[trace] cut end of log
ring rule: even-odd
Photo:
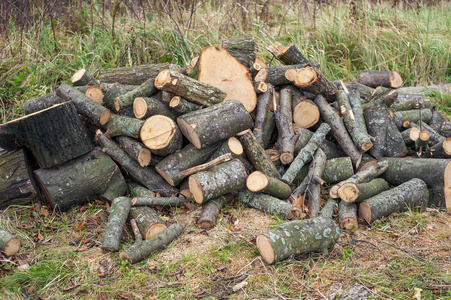
[[[338,196],[344,201],[349,202],[353,202],[357,199],[360,194],[360,190],[359,189],[355,183],[346,183],[342,185],[341,185],[338,190]]]
[[[423,141],[428,141],[430,137],[430,132],[428,130],[424,129],[419,132],[419,136],[418,138]]]
[[[294,159],[294,157],[293,153],[282,153],[280,156],[280,160],[282,164],[287,165],[291,163]]]
[[[172,108],[177,107],[180,103],[180,98],[179,96],[175,96],[170,100],[169,105],[169,107]]]
[[[120,111],[121,107],[119,100],[116,98],[114,100],[114,107],[116,111],[116,112]]]
[[[267,77],[267,72],[266,68],[264,68],[260,70],[257,74],[254,79],[256,81],[265,82]]]
[[[17,238],[13,238],[9,240],[4,247],[3,252],[6,256],[10,256],[15,254],[19,251],[20,247],[20,240]]]
[[[107,110],[104,110],[100,116],[100,117],[99,121],[100,125],[105,125],[109,120],[111,116],[111,114],[110,110],[106,109]]]
[[[167,227],[165,224],[161,223],[156,223],[149,227],[144,236],[145,240],[149,239],[157,235],[167,229]]]
[[[177,117],[177,123],[182,133],[197,149],[201,149],[201,144],[200,139],[195,130],[194,130],[197,125],[196,123],[191,124],[187,123],[184,119],[179,117],[178,119]]]
[[[408,128],[410,125],[410,121],[404,121],[402,125],[404,128]]]
[[[313,102],[309,101],[301,101],[293,108],[293,119],[295,124],[303,128],[308,128],[313,126],[319,121],[320,117],[320,112],[317,106]]]
[[[95,86],[91,86],[86,90],[85,95],[92,99],[96,102],[102,105],[103,103],[103,99],[104,95],[102,91],[99,87]]]
[[[246,181],[246,185],[249,190],[253,192],[257,192],[261,191],[267,187],[269,182],[268,178],[263,172],[259,171],[255,171],[249,175]]]
[[[134,114],[137,119],[142,119],[147,113],[147,104],[144,98],[142,97],[136,97],[133,103],[133,110]],[[115,102],[115,107],[116,105],[116,100]]]
[[[291,82],[294,82],[296,78],[297,72],[295,69],[289,69],[285,71],[284,75],[287,80]]]
[[[156,150],[163,149],[168,146],[177,130],[177,126],[174,121],[170,118],[162,115],[155,115],[148,118],[143,124],[140,133],[140,137],[145,146],[152,150]]]
[[[390,83],[392,88],[398,88],[402,85],[403,81],[402,78],[398,72],[394,71],[392,71],[389,77],[389,81]]]
[[[369,224],[371,223],[372,219],[372,214],[370,205],[366,202],[361,202],[359,206],[358,215],[362,218]]]
[[[215,225],[212,221],[208,220],[201,220],[197,223],[198,225],[201,229],[207,229],[205,230],[212,229]]]
[[[237,138],[233,137],[232,137],[228,139],[228,146],[231,152],[232,153],[237,156],[241,156],[244,152],[244,151],[243,147],[241,143]]]
[[[420,130],[418,128],[414,127],[413,126],[410,130],[409,137],[412,141],[416,141],[419,137]]]
[[[335,185],[331,187],[329,193],[330,197],[331,197],[335,199],[339,198],[338,191],[340,187],[339,185]]]
[[[445,203],[446,207],[448,211],[451,211],[451,162],[448,162],[445,169],[444,176],[444,185]]]
[[[83,75],[86,73],[86,69],[81,69],[77,71],[76,71],[71,78],[71,83],[73,84],[77,82],[82,79]]]
[[[140,150],[139,148],[137,159],[141,167],[145,167],[149,165],[151,160],[151,152],[149,149],[141,148]]]
[[[351,218],[346,218],[342,220],[340,220],[340,228],[348,230],[354,231],[358,229],[358,223],[355,219]]]
[[[160,176],[164,179],[172,186],[176,186],[176,182],[174,182],[174,181],[165,171],[161,169],[157,166],[156,165],[155,169]]]
[[[195,201],[200,204],[203,202],[204,198],[204,197],[201,186],[200,185],[200,181],[195,178],[191,176],[189,178],[189,189],[194,198]]]
[[[130,262],[131,263],[132,263],[132,259],[130,258],[129,254],[128,254],[125,252],[120,252],[119,254],[119,258],[122,260],[126,260]]]
[[[159,89],[163,88],[164,85],[171,81],[171,79],[170,70],[168,69],[166,70],[164,70],[157,75],[154,82],[154,86]]]
[[[360,146],[361,150],[366,152],[366,151],[370,150],[373,146],[373,142],[367,141],[369,142],[363,142]]]
[[[258,237],[257,235],[256,243],[260,253],[263,259],[266,263],[271,264],[275,261],[275,255],[274,250],[270,243],[269,238],[264,235],[259,235]]]
[[[268,87],[266,83],[261,81],[259,81],[255,89],[256,89],[256,92],[261,93],[265,93],[268,89]]]
[[[302,87],[306,87],[316,83],[319,79],[317,72],[312,67],[308,66],[306,66],[298,71],[296,75],[295,81],[295,85],[302,88]]]
[[[443,142],[442,145],[444,151],[447,155],[451,155],[451,137],[446,138]]]

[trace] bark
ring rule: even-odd
[[[266,194],[260,193],[253,193],[245,189],[245,190],[240,191],[237,197],[237,200],[246,205],[250,207],[266,213],[273,215],[277,215],[282,218],[290,220],[303,218],[304,216],[300,208],[293,205],[287,202]]]
[[[429,133],[430,134],[429,139],[429,145],[432,145],[430,146],[443,142],[445,139],[445,137],[435,130],[430,126],[424,122],[422,121],[421,120],[418,124],[420,125],[418,125],[413,122],[410,123],[410,126],[418,130],[427,130]]]
[[[132,181],[130,181],[127,183],[129,190],[129,192],[132,197],[155,197],[155,193],[144,187]]]
[[[234,160],[221,164],[206,171],[199,172],[189,177],[189,188],[194,197],[195,201],[200,204],[217,197],[234,191],[238,191],[244,188],[246,184],[247,172],[242,162],[238,159],[234,159]]]
[[[170,110],[166,104],[154,97],[138,97],[134,99],[133,106],[133,112],[135,117],[139,119],[145,119],[154,115],[163,115],[168,117],[174,120],[174,114]]]
[[[275,123],[274,114],[272,111],[267,111],[263,126],[262,134],[263,148],[266,149],[270,143],[271,143],[274,130],[276,127]]]
[[[137,226],[145,240],[147,240],[155,236],[164,231],[167,227],[158,215],[156,211],[150,207],[144,206],[139,206],[135,207],[131,207],[129,214],[129,219],[135,219]]]
[[[335,208],[337,208],[337,203],[334,199],[330,198],[329,198],[321,210],[321,212],[319,216],[320,217],[328,219],[332,219],[335,212]]]
[[[422,153],[421,157],[426,158],[450,158],[451,156],[451,137],[448,137],[429,148],[428,151],[426,151]]]
[[[342,185],[340,187],[338,190],[338,195],[343,201],[352,203],[355,202],[360,202],[376,195],[380,193],[389,189],[389,185],[384,179],[380,178],[376,178],[366,183],[355,183],[349,182]]]
[[[318,252],[327,253],[333,246],[339,237],[340,231],[337,225],[331,219],[323,218],[314,218],[306,220],[299,220],[288,222],[257,237],[257,246],[262,257],[265,262],[271,264],[285,259],[292,255],[311,252]]]
[[[27,154],[24,149],[15,150],[10,152],[5,150],[0,150],[0,208],[5,208],[11,205],[25,205],[31,203],[32,199],[36,198],[37,192],[37,188],[33,174],[31,162]]]
[[[176,238],[181,235],[184,229],[177,223],[170,226],[164,231],[156,236],[148,240],[143,241],[142,238],[137,238],[133,246],[124,251],[119,254],[119,257],[123,260],[127,260],[133,264],[138,262],[144,259],[150,255],[154,252],[158,251],[163,250]]]
[[[388,216],[395,212],[401,212],[419,207],[425,208],[428,202],[429,195],[426,183],[422,179],[414,178],[390,190],[383,192],[360,203],[359,208],[359,216],[366,220],[367,223],[371,223],[375,220]]]
[[[291,100],[291,91],[288,89],[284,89],[280,91],[280,98],[278,107],[274,114],[275,119],[278,132],[278,138],[276,144],[276,148],[278,149],[280,156],[280,161],[285,165],[289,164],[293,161],[294,157],[294,144],[297,137],[294,133],[292,123],[293,115],[292,117]]]
[[[174,96],[169,103],[169,108],[173,111],[174,111],[176,115],[181,115],[192,112],[193,111],[199,110],[203,108],[202,106],[184,99],[178,96]]]
[[[417,110],[399,111],[395,112],[395,116],[400,119],[401,122],[409,121],[410,123],[415,122],[413,123],[418,123],[421,121],[420,120],[426,123],[429,123],[432,119],[432,113],[430,109],[420,109],[422,110]]]
[[[269,110],[269,105],[272,100],[273,90],[273,86],[268,84],[268,88],[267,91],[258,96],[257,101],[256,114],[254,127],[253,132],[260,145],[264,146],[263,139],[263,131],[266,118],[267,114]]]
[[[341,228],[354,231],[358,229],[357,212],[357,204],[355,203],[350,203],[342,201],[341,201],[338,208],[338,212],[340,228]]]
[[[320,112],[317,106],[313,101],[309,100],[300,100],[293,108],[293,120],[295,124],[303,128],[309,128],[317,124],[320,118]]]
[[[228,204],[233,200],[237,193],[230,193],[211,200],[206,203],[203,207],[203,209],[197,221],[198,226],[203,229],[210,229],[214,228],[220,212],[221,208]]]
[[[79,69],[71,78],[71,83],[75,86],[82,86],[93,85],[99,87],[100,83],[96,80],[92,74],[85,69]]]
[[[440,111],[436,110],[434,110],[432,114],[432,118],[430,123],[429,124],[430,127],[439,133],[440,133],[442,127],[443,121],[444,123],[444,118]]]
[[[7,231],[1,228],[0,229],[0,251],[4,253],[6,256],[10,256],[15,254],[19,251],[20,247],[20,240],[13,235]]]
[[[296,71],[303,68],[309,64],[304,64],[277,66],[267,67],[260,70],[256,75],[254,79],[256,81],[261,81],[274,86],[288,85],[293,83],[296,77]]]
[[[302,90],[318,95],[323,95],[327,100],[331,102],[335,99],[335,95],[338,91],[337,87],[330,81],[325,77],[314,67],[308,65],[298,70],[294,84]]]
[[[176,207],[180,206],[184,203],[189,202],[185,197],[148,197],[144,196],[142,197],[136,197],[132,199],[132,205],[135,206],[151,206],[172,207]]]
[[[362,104],[360,97],[361,96],[357,93],[358,94],[348,94],[348,98],[354,115],[355,121],[357,125],[364,133],[368,134],[368,131],[366,125]]]
[[[97,86],[91,86],[86,89],[85,94],[87,96],[96,102],[102,105],[104,103],[103,99],[104,95],[101,89]]]
[[[56,104],[59,104],[65,102],[65,100],[61,98],[55,93],[51,93],[40,97],[34,98],[28,100],[23,104],[24,114],[27,115],[31,114],[36,112],[50,107]]]
[[[143,124],[139,134],[141,140],[147,148],[157,155],[164,156],[177,152],[182,148],[183,139],[182,138],[182,134],[179,128],[172,119],[162,115],[155,115],[148,118]]]
[[[451,93],[451,83],[446,83],[448,84],[438,85],[424,86],[408,87],[398,88],[397,90],[399,94],[419,94],[425,91],[432,90],[445,93]]]
[[[314,155],[312,164],[310,166],[308,176],[309,180],[307,189],[309,201],[309,214],[311,218],[318,216],[320,210],[321,202],[321,188],[324,181],[321,178],[323,172],[325,168],[326,161],[326,157],[323,151],[318,147]]]
[[[177,122],[184,136],[199,149],[233,136],[238,133],[250,128],[253,126],[253,122],[252,118],[243,105],[237,100],[232,99],[211,107],[186,114],[177,118]]]
[[[296,125],[294,128],[297,134],[298,138],[295,144],[295,148],[294,152],[296,156],[301,149],[305,147],[314,133],[308,129],[300,127]],[[328,159],[330,159],[345,156],[344,152],[334,143],[325,139],[324,142],[319,146],[325,153]]]
[[[256,81],[255,83],[254,81],[254,88],[256,93],[258,94],[265,93],[268,89],[268,84],[264,82],[260,81]],[[258,100],[257,101],[258,103]]]
[[[116,83],[131,85],[140,85],[146,81],[150,78],[154,78],[162,71],[168,69],[172,67],[169,63],[160,63],[158,64],[151,64],[134,66],[126,67],[112,68],[108,69],[101,73],[99,78],[102,83]]]
[[[398,96],[398,93],[394,90],[389,90],[381,92],[380,92],[373,95],[369,97],[367,101],[361,106],[364,111],[370,108],[372,108],[379,105],[384,104],[388,107],[390,107],[396,100]]]
[[[276,53],[273,53],[276,57],[286,65],[308,63],[308,61],[294,44],[289,44],[291,45],[286,46]]]
[[[353,167],[352,162],[349,157],[337,157],[339,158],[334,158],[326,160],[326,165],[323,173],[322,174],[322,179],[327,183],[331,184],[340,182],[349,178],[354,175],[354,171]]]
[[[143,125],[144,121],[133,118],[122,116],[116,114],[112,114],[109,120],[104,126],[100,126],[101,128],[107,130],[105,134],[109,137],[124,136],[135,138],[139,138],[141,129]]]
[[[145,167],[149,165],[151,160],[151,153],[149,149],[145,147],[142,143],[132,138],[125,136],[118,136],[115,140],[128,155],[132,158],[138,162],[141,167]]]
[[[418,98],[413,98],[400,102],[392,104],[392,108],[396,111],[402,111],[418,109],[433,109],[433,105],[431,101],[428,100],[430,99]]]
[[[398,72],[394,71],[383,71],[381,72],[362,72],[359,77],[359,82],[365,85],[372,87],[376,87],[381,86],[389,88],[398,88],[402,85],[403,81],[401,77]]]
[[[114,107],[117,112],[121,111],[129,107],[133,106],[135,99],[139,97],[150,97],[158,92],[158,89],[155,87],[153,78],[149,78],[149,79],[134,89],[124,94],[117,96],[114,100]]]
[[[415,141],[418,139],[420,131],[418,128],[414,127],[412,127],[401,132],[401,135],[406,146],[411,146],[415,145]]]
[[[260,171],[255,171],[248,176],[246,181],[246,185],[248,189],[252,192],[257,193],[259,192],[267,194],[280,199],[286,199],[290,196],[291,192],[290,186],[286,183],[278,179],[270,177]]]
[[[235,137],[231,137],[225,141],[220,144],[219,146],[213,153],[207,161],[211,161],[217,158],[226,154],[230,154],[232,158],[239,158],[241,159],[243,157],[244,151],[243,147],[240,141]]]
[[[105,104],[106,107],[114,111],[116,111],[116,109],[114,103],[116,98],[129,92],[135,89],[137,86],[124,85],[119,83],[114,83],[105,93],[103,100]]]
[[[222,41],[221,46],[223,48],[232,56],[238,60],[241,64],[248,68],[253,64],[256,58],[255,52],[255,43],[254,38],[250,35],[245,35],[243,36],[235,37],[230,39],[226,39]]]
[[[108,221],[105,227],[103,242],[101,248],[106,251],[119,251],[123,228],[125,224],[131,208],[131,202],[130,198],[126,197],[119,197],[114,199],[110,209]]]

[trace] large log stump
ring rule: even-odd
[[[155,115],[148,118],[143,124],[140,131],[140,138],[144,145],[157,155],[164,156],[174,153],[182,148],[183,139],[179,128],[175,122],[169,117],[161,115]]]
[[[167,227],[158,215],[158,213],[153,209],[149,207],[145,206],[136,206],[130,208],[129,219],[134,219],[141,233],[145,240],[149,239],[155,236],[164,231]]]
[[[398,88],[402,85],[403,81],[399,73],[395,71],[383,71],[381,72],[362,72],[359,77],[359,82],[370,87],[376,87],[381,86],[389,88]]]
[[[118,197],[113,200],[110,210],[107,225],[106,223],[102,246],[101,248],[106,251],[119,251],[123,228],[125,224],[131,208],[132,203],[130,198],[126,197]]]
[[[47,201],[51,204],[52,208],[63,211],[67,211],[72,205],[85,203],[87,201],[101,198],[110,201],[117,197],[124,195],[127,190],[127,185],[118,167],[109,156],[101,152],[100,148],[96,148],[87,154],[56,167],[45,169],[39,169],[34,172],[40,187]]]
[[[20,240],[13,235],[7,231],[1,228],[0,229],[0,251],[4,253],[6,256],[10,256],[15,254],[19,251],[20,247]]]
[[[129,85],[139,85],[145,82],[150,78],[154,78],[161,72],[172,67],[169,63],[160,63],[158,64],[154,64],[140,65],[127,67],[111,68],[104,71],[100,74],[99,80],[103,83],[117,83]]]

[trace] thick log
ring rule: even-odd
[[[268,87],[267,91],[263,93],[258,96],[257,101],[256,114],[254,127],[253,132],[256,138],[261,145],[264,146],[263,139],[263,133],[266,117],[269,110],[269,105],[272,100],[273,90],[273,86],[268,84],[267,87]]]
[[[339,202],[338,210],[339,224],[341,229],[342,228],[348,230],[352,230],[354,231],[358,229],[357,213],[358,209],[356,203],[351,203],[343,201]]]
[[[397,212],[401,212],[419,207],[425,208],[428,202],[429,195],[426,183],[422,179],[414,178],[390,190],[383,192],[360,203],[359,208],[359,216],[366,220],[367,223],[371,223],[375,220],[388,216],[392,213]]]
[[[294,128],[295,134],[297,132],[298,138],[295,144],[295,148],[294,152],[296,156],[301,149],[305,147],[313,135],[313,132],[305,128],[300,127],[296,125]],[[324,140],[324,142],[319,146],[325,153],[328,159],[330,159],[345,156],[345,153],[334,143],[328,140]]]
[[[263,259],[266,263],[271,264],[285,259],[292,255],[296,254],[312,252],[318,252],[327,253],[333,246],[339,237],[340,231],[337,225],[330,219],[321,217],[304,220],[299,220],[288,222],[278,227],[258,236],[256,242],[260,253]]]
[[[233,136],[238,133],[250,128],[253,126],[253,122],[252,118],[241,102],[237,100],[231,99],[224,102],[204,109],[195,111],[181,116],[177,118],[177,122],[184,136],[199,149],[225,139]]]
[[[20,247],[20,240],[13,235],[9,232],[1,228],[0,229],[0,251],[4,253],[6,256],[10,256],[15,254],[19,251]]]
[[[100,83],[96,80],[92,74],[85,69],[81,69],[77,71],[76,71],[72,77],[71,78],[71,83],[75,86],[82,86],[93,85],[99,87]]]
[[[171,186],[159,175],[151,169],[146,167],[142,167],[123,150],[122,150],[118,144],[111,140],[110,140],[98,130],[96,134],[96,138],[101,146],[103,147],[102,151],[109,155],[114,160],[125,169],[134,180],[154,192],[158,192],[164,196],[171,196],[177,194],[177,189]]]
[[[38,111],[48,108],[56,104],[60,104],[66,101],[60,97],[55,93],[51,93],[40,97],[34,98],[28,100],[23,104],[24,114],[27,115],[31,114]]]
[[[202,106],[187,100],[178,96],[174,96],[170,101],[169,104],[169,108],[173,111],[174,111],[176,115],[181,115],[194,111],[204,108]]]
[[[374,88],[380,86],[391,88],[398,88],[402,85],[403,81],[399,73],[395,71],[383,71],[381,72],[362,72],[359,77],[359,82],[370,87]]]
[[[163,115],[168,117],[172,119],[174,118],[174,114],[170,110],[167,105],[166,105],[161,101],[154,97],[138,97],[134,99],[133,106],[133,112],[135,117],[139,119],[144,119],[150,117],[154,115]]]
[[[181,132],[175,122],[171,118],[161,115],[155,115],[148,118],[143,124],[140,131],[140,138],[144,145],[157,155],[164,156],[174,153],[181,149],[183,141]]]
[[[323,171],[324,171],[326,162],[326,156],[322,150],[318,147],[314,155],[312,164],[310,166],[308,176],[309,180],[308,183],[307,190],[309,202],[309,216],[312,218],[318,216],[320,210],[321,202],[321,188],[324,181],[321,179]]]
[[[124,85],[119,83],[113,83],[108,89],[105,93],[104,98],[103,96],[104,105],[108,108],[114,111],[116,111],[114,103],[116,98],[127,93],[127,92],[131,91],[137,87],[137,86]]]
[[[158,90],[154,84],[154,78],[149,78],[149,79],[134,89],[124,94],[117,96],[114,100],[114,107],[117,112],[121,111],[129,107],[133,106],[135,99],[139,97],[150,97],[158,92]]]
[[[398,96],[398,93],[394,90],[389,90],[385,91],[380,91],[369,97],[366,102],[361,106],[364,111],[368,109],[379,105],[384,104],[388,107],[390,107],[396,100]]]
[[[120,259],[128,261],[133,264],[138,262],[144,259],[154,252],[158,251],[163,250],[176,238],[181,235],[184,229],[177,222],[168,227],[167,229],[156,236],[150,239],[143,241],[141,237],[138,236],[133,246],[124,251],[119,254]]]
[[[110,209],[108,221],[105,227],[103,242],[101,248],[106,251],[119,251],[123,228],[125,224],[131,208],[132,203],[130,198],[126,197],[119,197],[114,199]]]
[[[286,65],[299,64],[308,63],[308,61],[294,44],[291,44],[285,47],[284,47],[279,43],[277,42],[267,49],[282,62]]]
[[[256,58],[255,52],[255,42],[253,36],[249,35],[242,35],[244,36],[235,37],[230,39],[226,39],[221,42],[221,47],[226,50],[232,56],[248,69],[254,62]]]
[[[85,94],[87,96],[96,102],[102,105],[104,103],[103,99],[104,95],[101,89],[97,86],[90,86],[86,89]]]
[[[259,193],[252,193],[246,189],[239,192],[236,200],[250,207],[272,215],[277,215],[284,219],[292,220],[296,219],[300,219],[304,217],[302,210],[298,207],[267,194]]]
[[[292,123],[293,115],[292,117],[291,100],[291,90],[287,89],[282,89],[280,92],[279,104],[276,111],[274,113],[276,124],[278,131],[278,138],[276,142],[276,148],[278,149],[280,156],[280,161],[285,165],[289,164],[293,161],[294,157],[294,144],[297,137],[294,133]]]
[[[290,196],[291,192],[290,186],[286,183],[278,179],[270,177],[260,171],[255,171],[247,177],[246,184],[247,188],[252,192],[257,193],[259,192],[267,194],[280,199],[286,199]]]
[[[30,150],[40,167],[45,168],[51,167],[65,162],[85,154],[93,149],[93,144],[86,128],[82,123],[73,104],[68,101],[6,123],[0,125],[0,147],[9,150],[17,149],[21,144]]]
[[[168,69],[172,67],[169,63],[160,63],[158,64],[153,64],[133,66],[127,67],[111,68],[104,71],[100,74],[99,80],[103,83],[117,83],[129,85],[140,85],[146,81],[150,78],[154,78],[162,71]]]
[[[353,202],[360,202],[376,195],[380,193],[389,189],[390,187],[388,183],[384,179],[380,178],[376,178],[368,182],[364,183],[349,182],[342,184],[338,190],[338,195],[343,201],[352,203]]]
[[[200,204],[217,197],[234,191],[238,191],[244,188],[246,184],[247,172],[242,162],[238,159],[234,159],[234,160],[227,162],[221,164],[206,171],[199,172],[189,177],[189,188],[194,197],[195,201]]]
[[[203,229],[212,229],[215,225],[219,215],[221,208],[228,204],[233,200],[237,193],[230,193],[225,195],[218,197],[207,202],[203,207],[203,209],[197,221],[198,226]]]
[[[100,127],[106,130],[106,134],[108,137],[125,136],[135,138],[139,138],[140,136],[141,129],[144,123],[144,121],[129,117],[119,115],[115,114],[111,114],[109,121],[104,125]]]
[[[145,240],[149,239],[155,236],[164,231],[167,227],[158,215],[156,211],[150,207],[144,206],[136,206],[130,208],[129,215],[129,219],[135,219],[137,226]]]
[[[354,175],[354,171],[351,159],[348,157],[337,157],[339,158],[334,158],[326,160],[326,165],[323,173],[321,178],[327,183],[331,184],[340,182],[349,178]]]
[[[303,128],[309,128],[317,124],[320,118],[320,112],[316,104],[313,101],[305,99],[307,100],[302,100],[297,103],[293,108],[293,120],[295,124]]]
[[[4,208],[11,205],[21,205],[28,204],[37,196],[37,188],[33,174],[31,162],[27,154],[24,149],[15,150],[10,152],[5,150],[0,149],[0,208]]]
[[[145,167],[149,165],[151,160],[151,153],[149,149],[145,147],[145,145],[138,141],[132,138],[125,136],[118,136],[115,140],[128,155],[139,163],[141,167]]]
[[[315,68],[310,65],[307,65],[299,70],[296,75],[294,84],[301,89],[317,95],[323,95],[327,100],[332,102],[335,98],[335,94],[339,91],[338,90],[334,83],[330,81],[325,77]]]
[[[399,111],[395,112],[395,116],[402,122],[408,121],[411,122],[418,123],[421,121],[420,120],[426,123],[429,123],[432,119],[432,113],[430,109],[420,109],[422,110],[417,110]]]

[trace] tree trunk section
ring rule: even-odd
[[[236,193],[230,193],[208,201],[203,207],[203,209],[197,221],[197,225],[201,228],[206,230],[214,228],[220,212],[221,208],[230,203],[236,195]]]
[[[401,132],[401,135],[405,144],[410,147],[415,145],[415,141],[418,139],[420,131],[419,129],[415,127],[411,127],[411,128],[405,130]]]
[[[247,177],[246,184],[247,188],[252,192],[257,193],[259,192],[267,194],[280,199],[286,199],[290,196],[291,192],[290,186],[286,183],[278,179],[270,177],[260,171],[255,171]]]
[[[317,106],[313,101],[309,100],[300,100],[297,104],[293,109],[293,120],[295,124],[303,128],[309,128],[317,124],[320,118],[320,112]]]
[[[320,211],[321,201],[321,189],[323,182],[321,178],[323,172],[325,168],[326,160],[326,156],[322,150],[318,147],[314,155],[312,164],[310,166],[308,175],[309,181],[307,189],[309,201],[309,214],[311,218],[318,216]]]
[[[130,198],[126,197],[119,197],[113,201],[110,209],[108,221],[105,227],[104,237],[102,245],[102,249],[106,251],[119,251],[123,228],[125,224],[131,208],[131,202]]]
[[[428,123],[432,120],[432,113],[430,109],[420,109],[422,110],[417,110],[399,111],[395,112],[395,116],[398,117],[401,122],[409,121],[411,123],[418,123],[421,121]]]
[[[258,96],[257,101],[256,113],[255,122],[253,130],[255,137],[263,148],[264,145],[263,140],[263,133],[266,117],[269,110],[269,105],[272,100],[273,90],[273,86],[268,84],[268,87],[267,91],[263,93]]]
[[[358,127],[365,133],[368,134],[368,132],[364,116],[364,111],[362,105],[361,99],[359,94],[347,94],[354,116],[356,122]]]
[[[118,136],[115,140],[128,155],[139,163],[141,167],[145,167],[149,165],[151,160],[151,153],[149,149],[145,147],[145,145],[138,141],[132,138],[125,136]]]
[[[150,207],[144,206],[137,206],[135,207],[131,207],[129,214],[129,219],[134,219],[141,233],[145,240],[147,240],[155,236],[164,231],[167,227],[158,215],[156,211]]]
[[[411,129],[415,128],[415,129],[419,130],[423,129],[428,131],[430,135],[429,138],[429,145],[432,145],[430,146],[443,142],[445,139],[445,137],[435,130],[430,126],[424,122],[420,120],[419,125],[418,125],[413,122],[410,123]]]
[[[155,193],[144,187],[139,184],[132,181],[130,181],[127,183],[129,190],[129,192],[132,197],[155,197]]]
[[[398,88],[402,85],[403,81],[401,77],[398,72],[394,71],[384,71],[380,72],[362,72],[359,77],[359,82],[370,87],[374,88],[380,86],[391,88]]]
[[[317,95],[323,95],[327,100],[331,102],[335,100],[335,95],[338,91],[338,90],[334,83],[330,81],[325,77],[315,68],[310,65],[307,65],[299,70],[296,75],[294,84],[301,89]]]
[[[308,61],[294,44],[291,44],[285,47],[284,47],[278,51],[275,51],[274,55],[282,62],[286,65],[299,64],[308,63]]]
[[[421,157],[426,158],[450,158],[451,156],[451,137],[447,137],[449,138],[446,138],[442,141],[436,144],[431,147],[421,155]]]
[[[297,65],[288,65],[267,67],[260,70],[256,75],[254,79],[256,81],[261,81],[274,86],[288,85],[293,83],[295,81],[297,70],[304,68],[307,64],[299,64]]]
[[[242,158],[244,153],[244,150],[242,145],[240,141],[235,137],[231,137],[222,143],[220,145],[213,153],[207,161],[211,161],[217,158],[226,154],[230,154],[232,158]]]
[[[20,240],[13,235],[7,231],[1,228],[0,229],[0,251],[4,253],[7,256],[11,256],[15,254],[19,251],[20,247]]]
[[[160,63],[158,64],[152,64],[132,66],[126,67],[112,68],[108,69],[101,73],[99,78],[102,83],[117,83],[129,85],[140,85],[146,81],[150,78],[154,78],[162,71],[168,69],[172,67],[169,63]]]
[[[352,203],[355,202],[360,202],[376,195],[380,193],[389,189],[389,185],[384,179],[380,178],[376,178],[366,183],[355,183],[349,182],[342,185],[340,187],[338,190],[338,195],[343,201]]]
[[[364,111],[370,108],[380,105],[384,104],[388,107],[392,106],[393,104],[396,100],[398,96],[398,93],[394,90],[388,90],[386,91],[380,91],[375,93],[375,94],[370,96],[367,100],[362,106],[362,108]]]
[[[280,161],[285,165],[289,164],[293,161],[294,157],[294,144],[297,137],[294,133],[292,123],[293,118],[292,114],[291,103],[291,91],[288,89],[282,89],[280,92],[280,97],[279,104],[277,109],[274,113],[276,124],[278,131],[278,138],[276,144],[276,148],[278,149],[280,156]]]
[[[132,205],[135,206],[149,206],[170,207],[178,207],[189,201],[187,198],[183,197],[177,197],[173,196],[175,197],[136,197],[132,199]]]
[[[350,203],[343,201],[342,200],[339,204],[338,208],[338,212],[340,228],[341,228],[354,231],[358,229],[357,212],[357,204],[355,203]]]
[[[395,111],[402,111],[418,109],[433,109],[433,105],[431,101],[428,100],[430,99],[418,98],[414,98],[393,104],[392,107]]]
[[[23,104],[24,114],[27,115],[46,109],[56,104],[59,104],[65,102],[65,100],[61,98],[55,93],[51,93],[40,97],[34,98],[28,100]]]
[[[354,175],[354,171],[351,159],[348,157],[337,157],[339,158],[334,158],[326,160],[326,165],[323,173],[322,174],[322,179],[327,183],[332,184],[340,182],[349,178]]]
[[[181,149],[183,141],[181,132],[176,124],[172,119],[162,115],[155,115],[148,118],[143,124],[140,131],[140,138],[146,147],[148,148],[157,155],[164,156],[174,153]]]
[[[168,117],[174,120],[174,115],[165,104],[161,101],[154,97],[138,97],[134,99],[133,106],[133,112],[135,117],[139,119],[144,119],[150,117],[154,115],[163,115]]]

